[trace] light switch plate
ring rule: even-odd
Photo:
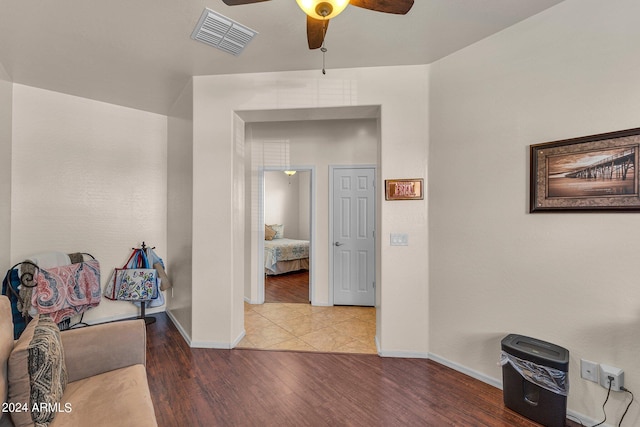
[[[393,246],[408,246],[408,234],[402,233],[391,233],[390,236],[390,245]]]

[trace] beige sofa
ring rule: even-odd
[[[13,341],[13,327],[9,300],[4,296],[0,296],[0,394],[3,400],[0,426],[38,426],[65,427],[82,426],[157,426],[146,374],[146,332],[143,320],[134,320],[97,325],[60,332],[48,324],[55,326],[46,316],[33,318],[18,340]],[[59,353],[59,357],[48,357]],[[39,422],[34,423],[32,416]]]

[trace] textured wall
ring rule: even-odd
[[[10,266],[10,246],[11,212],[11,154],[12,120],[13,86],[1,63],[0,65],[0,271],[5,272]]]
[[[133,247],[145,242],[158,248],[157,253],[166,258],[166,147],[167,117],[21,85],[14,84],[12,181],[11,262],[16,263],[35,253],[52,250],[67,252],[90,252],[101,262],[103,285],[114,267],[122,267]],[[137,309],[130,303],[104,300],[100,306],[91,310],[85,318],[89,320],[106,319],[136,313]]]
[[[295,239],[299,239],[299,200],[300,196],[299,191],[299,174],[289,177],[281,171],[267,171],[265,174],[265,207],[264,218],[265,224],[285,224],[285,237]]]
[[[430,234],[431,255],[430,288],[430,352],[500,382],[501,373],[497,363],[501,338],[510,332],[534,336],[566,347],[571,351],[569,409],[600,419],[606,389],[580,379],[580,357],[625,369],[628,388],[640,391],[639,339],[640,288],[637,275],[640,217],[636,214],[529,214],[529,144],[639,127],[638,113],[640,56],[635,55],[640,32],[636,17],[640,14],[640,3],[634,0],[568,0],[534,17],[440,61],[431,66]],[[627,395],[615,392],[606,408],[612,420],[619,419]],[[640,413],[635,405],[623,424],[638,425]]]
[[[190,337],[192,328],[192,264],[193,162],[192,158],[193,136],[193,86],[190,81],[185,87],[181,94],[172,107],[168,119],[167,164],[167,248],[169,261],[167,270],[173,285],[173,289],[167,292],[167,309],[180,326],[183,333]]]

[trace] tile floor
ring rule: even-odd
[[[319,307],[308,304],[282,303],[268,303],[256,305],[245,303],[245,325],[246,335],[236,348],[244,348],[282,350],[376,354],[375,335],[375,307],[346,307],[342,306],[326,307]]]

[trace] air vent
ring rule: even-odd
[[[191,36],[191,38],[217,48],[231,54],[238,56],[257,33],[257,32],[234,21],[212,10],[205,8]]]

